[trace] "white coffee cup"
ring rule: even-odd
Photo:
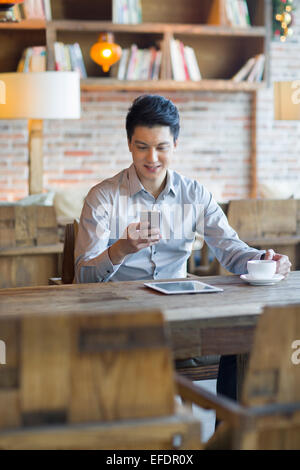
[[[269,279],[273,277],[276,271],[276,261],[272,260],[251,260],[247,262],[247,267],[249,275],[253,278],[260,279]]]

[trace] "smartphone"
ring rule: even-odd
[[[160,229],[161,214],[160,211],[141,211],[140,220],[140,222],[144,223],[147,222],[149,223],[148,229],[150,230],[156,228]]]

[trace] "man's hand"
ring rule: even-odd
[[[276,261],[276,273],[279,274],[283,275],[286,277],[290,271],[291,264],[289,260],[288,256],[280,254],[275,253],[273,249],[269,249],[265,254],[264,259],[267,260],[272,260]]]
[[[122,237],[115,243],[110,247],[108,251],[112,264],[116,265],[122,262],[126,255],[137,252],[144,248],[151,246],[158,243],[161,238],[160,231],[158,228],[149,229],[149,222],[139,223],[131,223],[125,230]]]
[[[146,222],[130,223],[122,236],[123,246],[126,254],[133,253],[137,252],[144,248],[146,248],[159,242],[160,238],[160,232],[159,228],[148,229],[150,223]]]

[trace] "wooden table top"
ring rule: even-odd
[[[211,354],[228,354],[248,352],[257,318],[265,305],[300,303],[300,271],[292,271],[286,279],[272,286],[252,286],[243,282],[239,276],[216,276],[202,277],[192,276],[192,278],[223,288],[224,292],[207,294],[165,295],[145,287],[142,281],[119,282],[19,288],[0,290],[0,319],[6,317],[21,317],[25,315],[90,314],[102,314],[132,310],[140,310],[161,309],[171,329],[171,334],[176,358],[180,358]]]

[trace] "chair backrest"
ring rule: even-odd
[[[253,348],[249,362],[242,394],[242,402],[248,406],[257,406],[275,403],[289,403],[300,402],[300,305],[296,305],[265,307],[263,314],[260,316],[255,335]]]
[[[288,306],[266,307],[259,320],[255,335],[253,348],[250,357],[242,394],[242,402],[253,410],[254,420],[243,432],[236,436],[238,441],[237,448],[254,449],[280,450],[287,449],[300,449],[300,305],[290,305]]]
[[[297,201],[292,199],[282,200],[263,200],[254,199],[252,200],[238,200],[230,201],[228,208],[228,220],[230,224],[238,233],[241,239],[270,238],[287,235],[296,235],[297,231]]]
[[[76,238],[78,231],[78,222],[75,218],[73,224],[67,224],[65,228],[64,247],[62,265],[62,280],[63,284],[68,284],[73,283],[74,275],[74,253]]]
[[[53,313],[46,315],[26,315],[21,309],[16,319],[0,317],[1,337],[11,345],[7,355],[8,369],[3,369],[0,376],[0,449],[167,449],[176,448],[192,449],[200,445],[200,422],[190,414],[176,413],[172,354],[169,347],[169,336],[163,313],[159,310],[122,311],[88,314],[83,310],[75,313],[71,310],[64,313],[58,312],[53,306]]]

